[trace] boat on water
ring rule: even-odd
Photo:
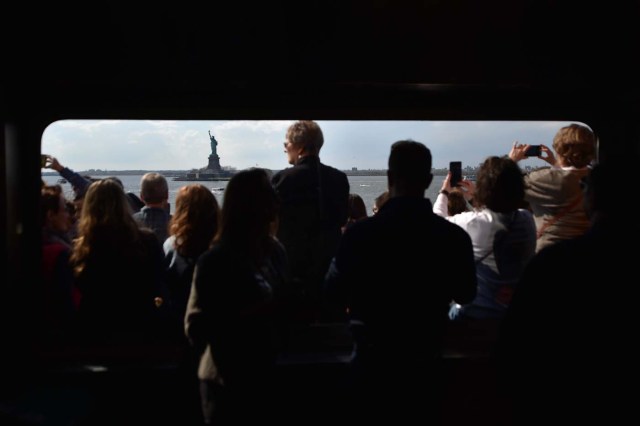
[[[57,184],[66,184],[69,182],[65,179],[63,178],[59,178],[61,179],[58,179]]]

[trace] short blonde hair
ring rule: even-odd
[[[318,155],[323,145],[324,140],[322,131],[316,122],[308,120],[300,120],[291,125],[288,129],[286,135],[286,139],[295,146],[303,149],[304,154]]]
[[[580,169],[590,164],[595,157],[596,149],[596,141],[594,133],[588,127],[577,124],[571,124],[560,129],[556,134],[553,141],[553,147],[557,154],[565,159],[566,164]]]

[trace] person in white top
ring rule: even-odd
[[[477,185],[464,179],[460,184],[468,196],[473,198],[475,209],[452,216],[447,215],[447,198],[450,191],[450,174],[445,180],[433,208],[435,213],[462,227],[471,237],[474,253],[478,283],[476,298],[470,303],[459,308],[455,304],[450,316],[457,318],[502,318],[510,301],[515,285],[528,261],[535,254],[536,234],[535,226],[531,213],[523,208],[524,184],[522,172],[516,163],[507,157],[494,157],[487,158],[481,166],[478,173]]]

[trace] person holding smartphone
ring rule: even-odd
[[[580,185],[580,180],[589,174],[591,164],[595,158],[596,142],[595,135],[588,127],[578,124],[572,124],[559,129],[554,138],[552,146],[558,156],[554,156],[553,151],[545,145],[541,145],[539,158],[549,163],[550,167],[536,170],[525,175],[525,199],[533,213],[537,229],[537,251],[558,241],[569,239],[582,235],[589,228],[589,222],[583,207],[583,195]],[[527,157],[527,152],[533,145],[521,144],[515,141],[508,157],[517,162]]]
[[[499,320],[504,316],[517,282],[525,266],[535,253],[536,241],[536,228],[531,214],[527,209],[522,209],[525,187],[521,170],[516,163],[507,157],[499,157],[494,156],[486,159],[480,167],[478,173],[477,184],[463,179],[459,184],[473,200],[476,207],[472,210],[453,215],[448,215],[448,198],[453,189],[450,183],[452,172],[446,177],[441,190],[433,206],[434,213],[463,228],[470,235],[473,247],[478,287],[475,299],[467,304],[452,303],[450,318],[457,320]],[[485,330],[485,338],[490,341],[495,340],[497,329],[490,324]],[[481,332],[481,328],[477,328],[476,332]]]

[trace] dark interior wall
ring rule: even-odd
[[[3,340],[10,342],[3,354],[24,361],[29,349],[29,327],[33,307],[29,285],[37,281],[39,258],[37,224],[40,138],[48,123],[63,118],[246,119],[308,118],[329,119],[575,120],[587,123],[599,133],[602,160],[635,165],[640,153],[638,74],[640,70],[636,58],[640,41],[638,2],[612,6],[550,1],[511,1],[485,2],[454,0],[407,2],[381,1],[327,2],[238,2],[195,7],[121,8],[114,4],[95,4],[87,10],[55,4],[7,6],[3,13],[0,106],[3,128],[0,170],[2,193],[3,250],[1,263]],[[14,364],[0,362],[4,369]]]

